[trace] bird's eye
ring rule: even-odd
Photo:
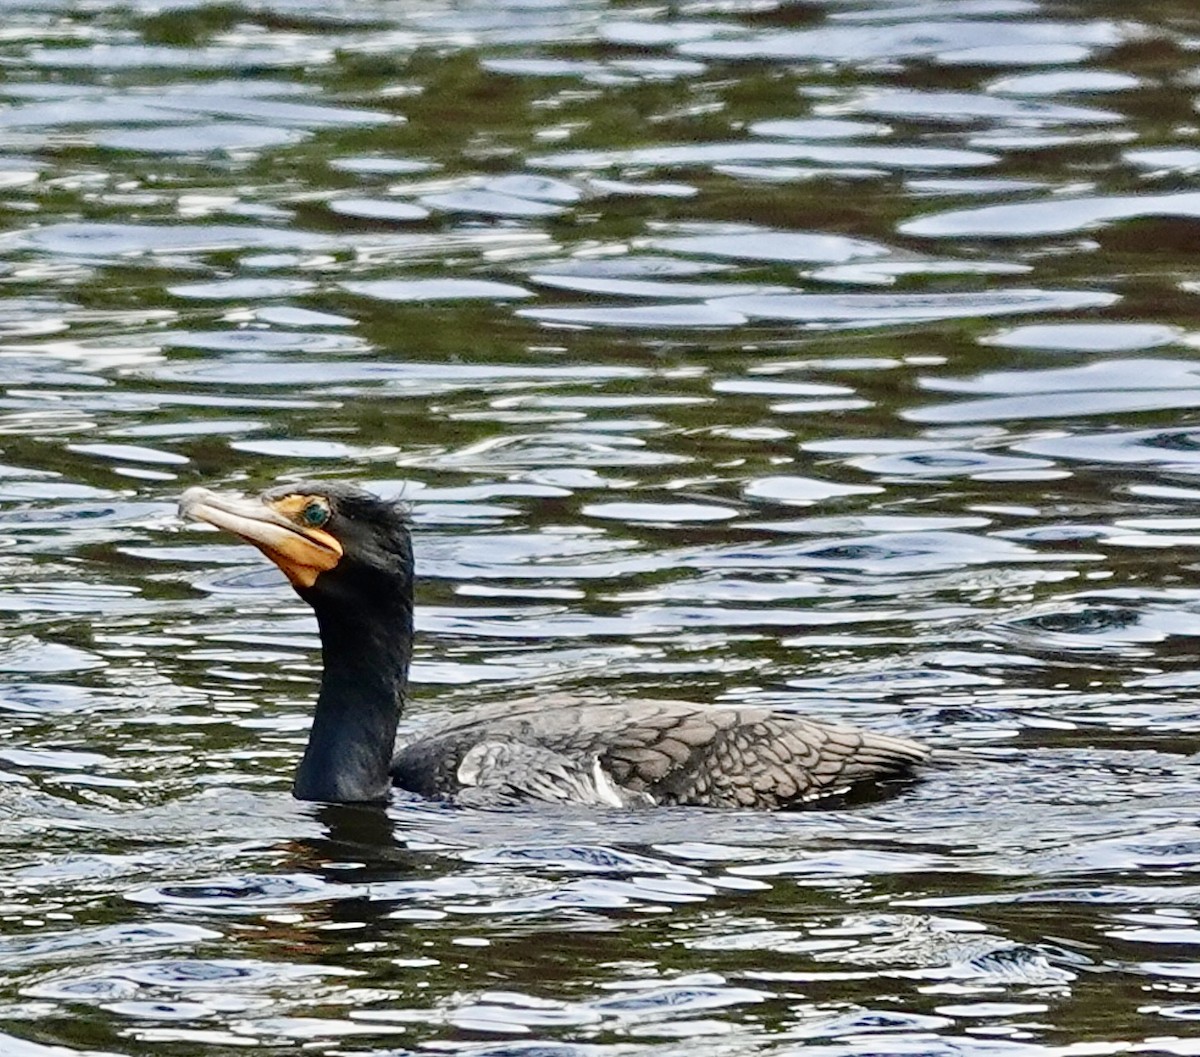
[[[321,527],[329,520],[331,511],[325,504],[313,500],[304,507],[301,516],[305,524],[310,527]]]

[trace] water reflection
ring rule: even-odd
[[[0,807],[3,1051],[21,1055],[223,1053],[263,1044],[333,1053],[612,1054],[1020,1055],[1194,1052],[1197,828],[1197,546],[1195,69],[1187,10],[1162,1],[1130,11],[1028,1],[704,5],[269,0],[248,8],[16,0],[5,7],[0,172],[6,207],[0,273]],[[710,812],[471,811],[397,797],[386,811],[302,806],[286,796],[318,672],[316,625],[274,569],[173,519],[175,496],[192,482],[241,488],[317,474],[356,478],[411,505],[422,577],[410,728],[466,705],[535,692],[755,701],[930,739],[942,763],[893,794],[780,817]]]

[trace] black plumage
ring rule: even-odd
[[[273,489],[250,501],[192,488],[181,498],[180,513],[234,532],[270,556],[316,613],[323,649],[323,675],[310,738],[293,787],[300,799],[340,802],[380,801],[393,783],[420,795],[488,805],[533,799],[619,806],[668,804],[771,809],[791,806],[848,789],[859,783],[905,773],[928,757],[929,750],[914,741],[801,717],[771,708],[718,706],[669,701],[582,702],[550,695],[477,708],[432,727],[416,740],[396,745],[396,730],[403,705],[412,646],[413,565],[410,533],[400,506],[353,486],[331,482],[303,482]]]

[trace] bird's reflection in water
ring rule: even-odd
[[[395,824],[382,805],[311,805],[311,813],[322,829],[321,834],[291,839],[281,844],[278,870],[306,875],[326,886],[327,898],[304,906],[304,921],[289,925],[289,943],[309,947],[315,959],[324,960],[332,949],[347,943],[377,942],[395,937],[396,927],[385,920],[396,905],[396,899],[381,898],[388,883],[402,883],[418,876],[428,876],[429,854],[410,850],[397,837]]]
[[[315,868],[321,869],[322,864],[335,864],[330,874],[345,880],[348,866],[359,863],[364,871],[402,865],[412,854],[397,840],[395,824],[382,804],[322,804],[315,807],[315,816],[326,828],[326,836],[303,842],[309,846]]]

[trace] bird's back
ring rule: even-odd
[[[563,697],[545,697],[476,708],[444,722],[399,748],[392,769],[396,784],[423,795],[486,803],[533,799],[615,804],[648,803],[772,809],[839,792],[859,783],[903,773],[928,758],[929,749],[910,740],[804,718],[768,708],[715,706],[669,701],[638,700],[614,703],[591,703]]]

